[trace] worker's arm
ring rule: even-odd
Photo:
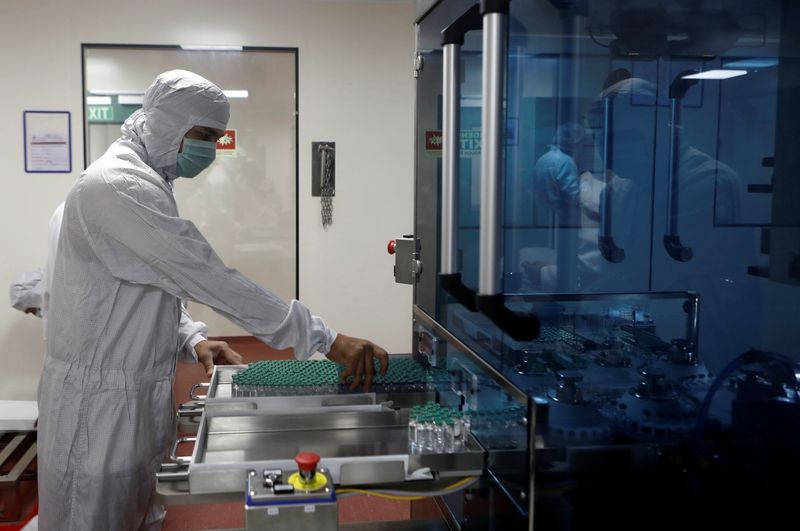
[[[198,361],[198,357],[195,348],[198,343],[207,339],[208,327],[203,321],[194,321],[188,311],[185,305],[181,302],[181,314],[179,326],[179,344],[178,357],[179,361],[190,362],[194,362]]]
[[[27,314],[29,313],[38,315],[42,305],[41,294],[42,296],[43,273],[41,269],[32,271],[24,272],[11,283],[9,290],[9,296],[12,307]]]
[[[374,373],[374,358],[378,358],[383,373],[389,361],[386,351],[366,340],[338,335],[296,299],[288,304],[272,292],[250,280],[238,271],[227,267],[191,221],[167,214],[143,201],[168,200],[161,189],[146,180],[133,175],[127,180],[108,182],[79,182],[75,195],[78,215],[84,232],[95,253],[115,277],[126,282],[156,286],[182,299],[194,300],[212,308],[262,341],[276,349],[293,348],[296,359],[306,359],[318,350],[345,367],[344,376],[353,376],[353,388],[365,382],[365,390],[369,389]],[[226,348],[217,349],[228,356]]]
[[[156,286],[182,299],[194,300],[206,305],[276,349],[293,348],[297,358],[306,359],[316,351],[329,353],[337,334],[296,300],[288,304],[270,291],[247,278],[238,271],[226,266],[191,221],[162,213],[163,206],[148,204],[169,200],[164,192],[143,178],[132,175],[128,181],[100,182],[98,178],[80,181],[75,193],[76,208],[81,225],[94,252],[116,278],[126,282]],[[342,350],[352,357],[359,347],[348,345]]]

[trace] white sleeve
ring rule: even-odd
[[[176,216],[170,216],[147,204],[150,194],[164,194],[151,183],[145,183],[135,177],[117,183],[80,180],[75,194],[82,229],[99,260],[108,268],[114,277],[127,282],[156,286],[182,299],[193,300],[206,305],[275,349],[293,348],[297,359],[306,359],[316,351],[327,353],[337,334],[295,299],[289,305],[267,289],[248,279],[238,271],[225,265],[193,223]]]
[[[197,362],[197,356],[194,348],[197,343],[207,339],[208,327],[203,321],[193,321],[184,303],[181,303],[181,315],[179,327],[179,341],[178,360],[182,362]]]
[[[50,304],[50,296],[54,273],[55,260],[57,252],[64,209],[64,202],[61,202],[55,210],[49,222],[48,229],[48,245],[46,261],[41,291],[42,297],[42,309],[45,314],[49,310]]]
[[[23,312],[27,309],[32,308],[40,309],[42,305],[41,295],[43,274],[41,269],[24,272],[11,283],[9,290],[9,296],[12,307]]]

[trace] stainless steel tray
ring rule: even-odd
[[[321,456],[320,466],[329,469],[336,485],[375,485],[427,479],[434,477],[456,477],[481,474],[484,467],[485,451],[473,437],[469,436],[462,451],[448,454],[411,454],[408,447],[407,411],[304,411],[299,409],[287,414],[278,414],[255,411],[206,411],[201,421],[197,439],[189,466],[189,489],[192,494],[241,492],[245,489],[247,473],[251,470],[280,469],[287,471],[295,469],[294,456],[303,451],[315,452]]]

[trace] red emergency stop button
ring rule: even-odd
[[[387,245],[387,250],[390,255],[396,254],[395,253],[396,241],[394,240],[390,240]]]
[[[318,464],[320,460],[320,458],[318,454],[311,452],[302,452],[296,455],[295,460],[298,466],[298,469],[302,472],[309,473],[313,474],[316,470]]]

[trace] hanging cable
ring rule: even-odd
[[[395,500],[412,501],[419,500],[430,497],[442,496],[463,490],[471,486],[479,481],[480,477],[468,477],[436,491],[408,491],[384,489],[367,489],[345,488],[336,490],[336,496],[361,494]]]

